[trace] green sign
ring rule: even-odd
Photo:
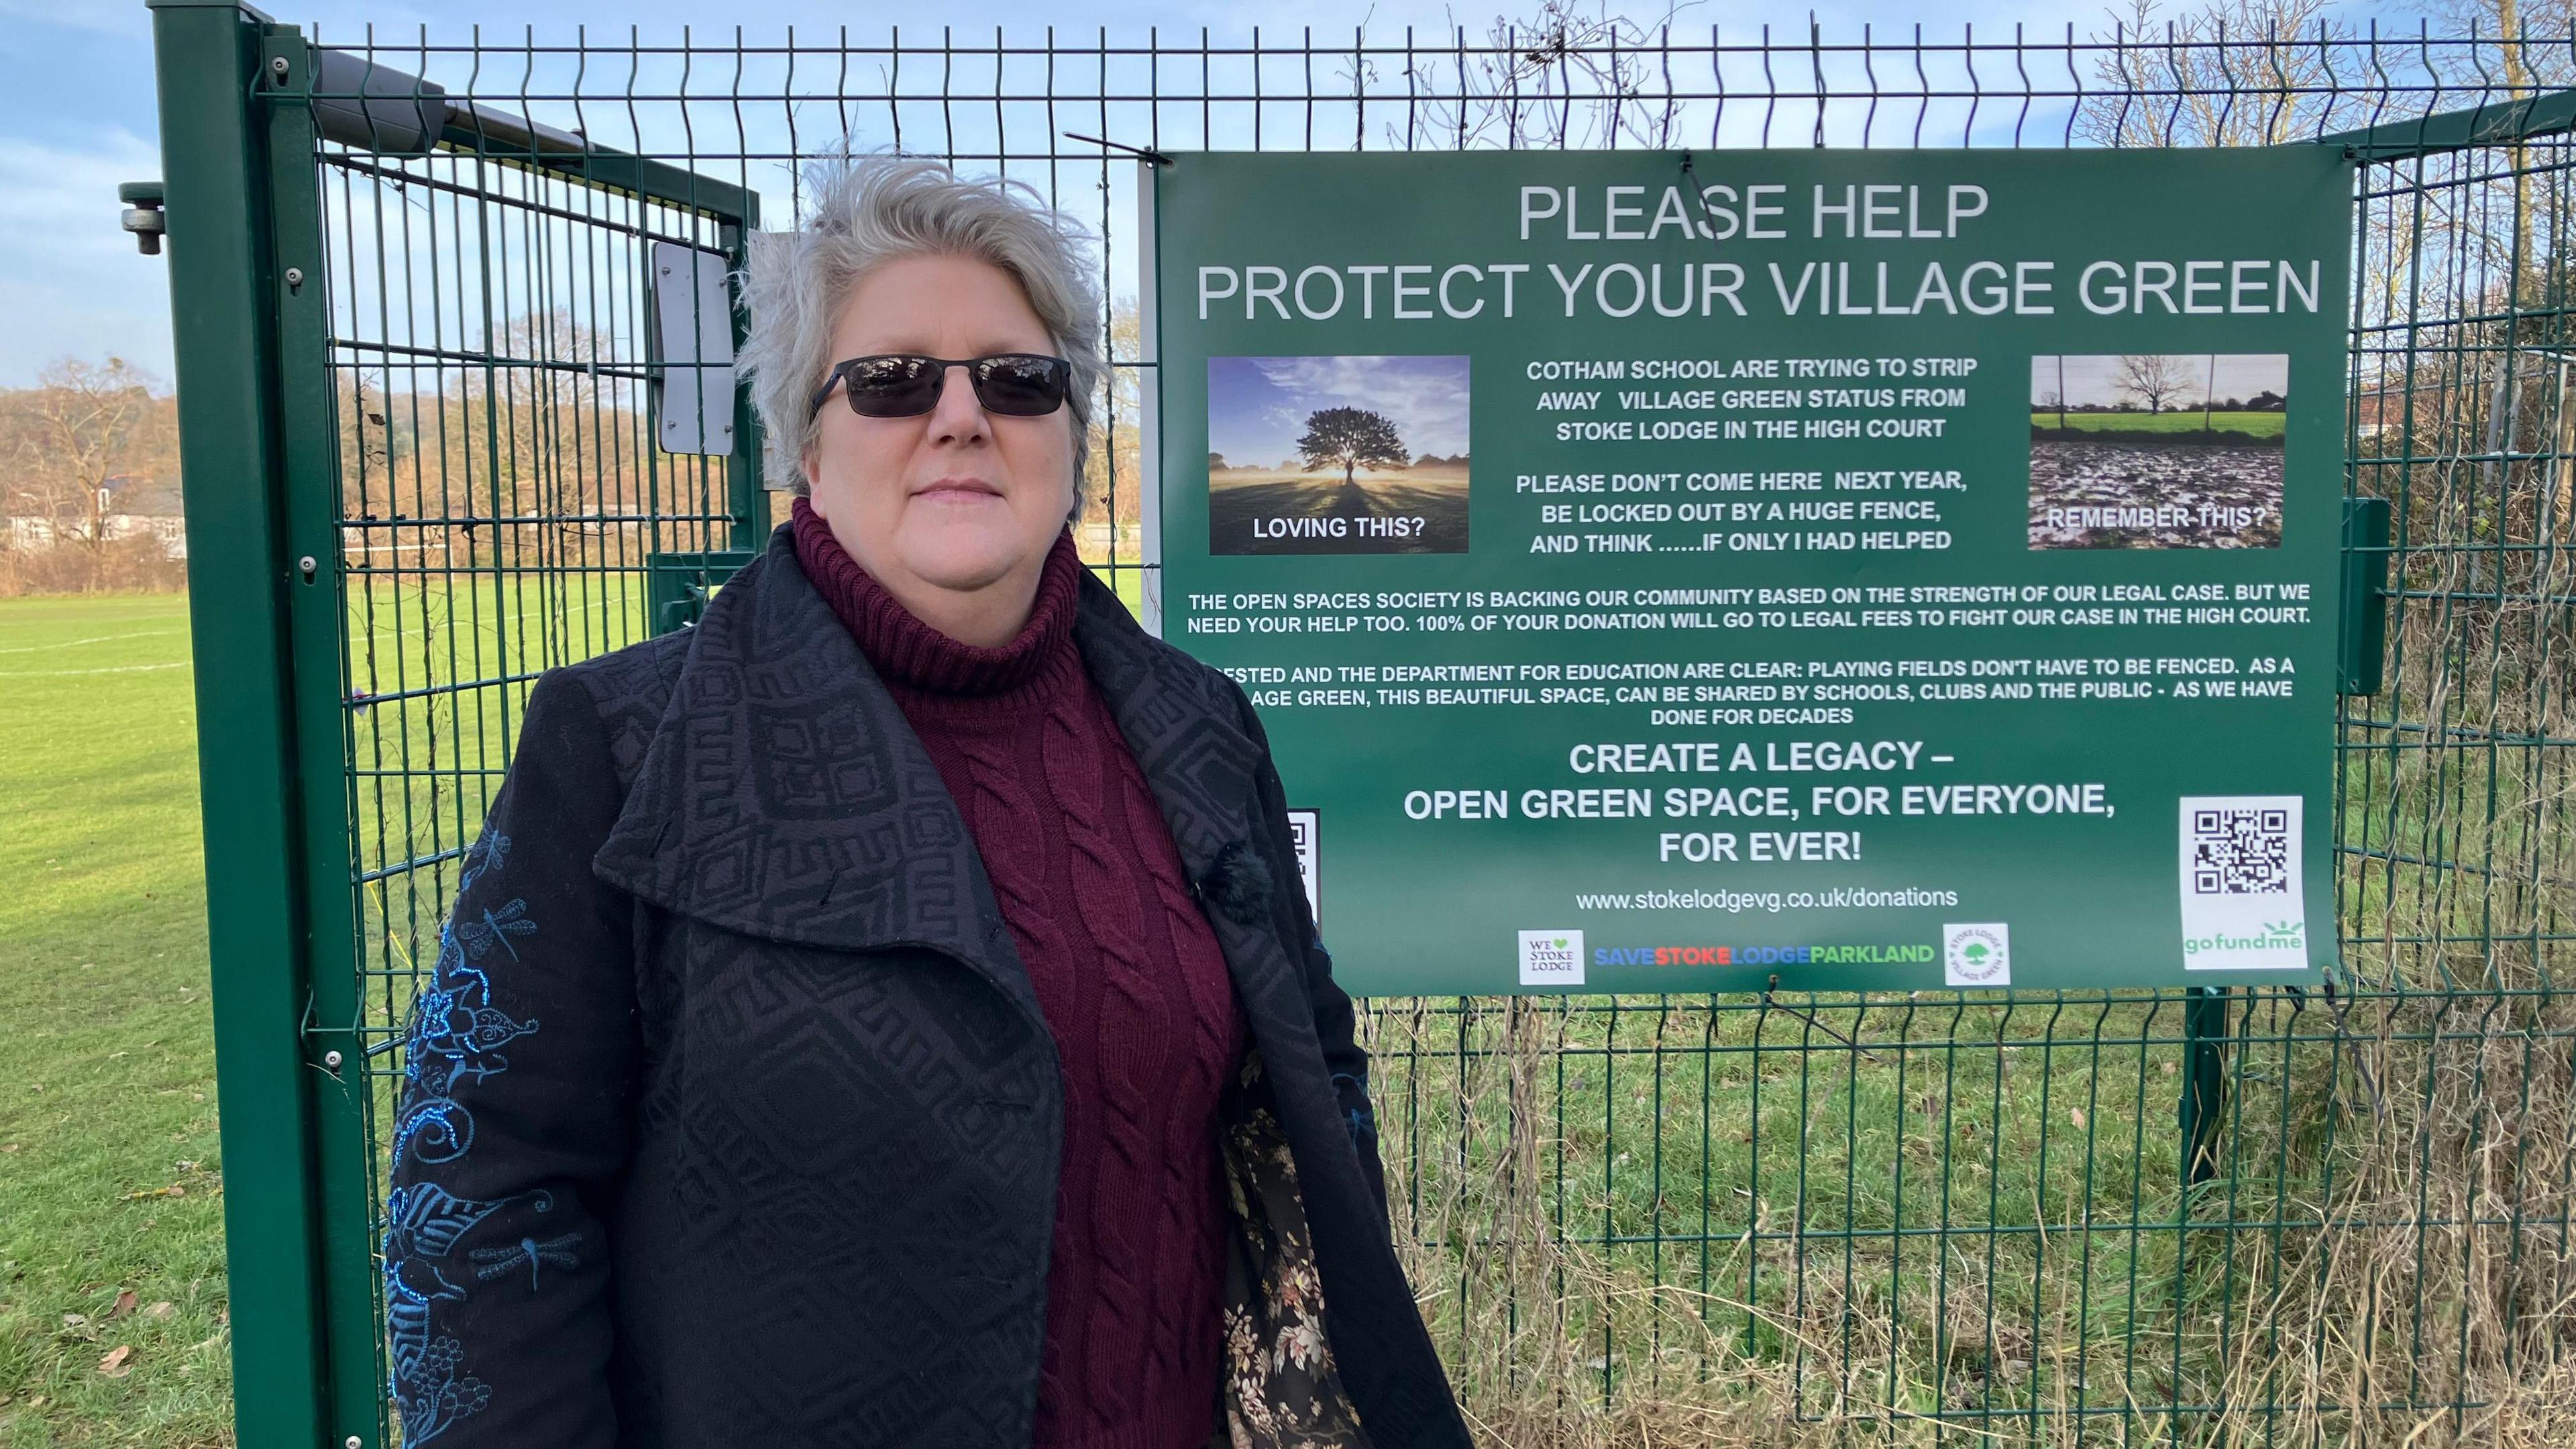
[[[2311,980],[2334,960],[2332,769],[2351,170],[2326,147],[2250,151],[1187,154],[1155,169],[1152,323],[1158,343],[1162,632],[1250,690],[1276,747],[1323,932],[1349,990],[1376,993],[2217,985]]]

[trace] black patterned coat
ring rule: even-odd
[[[1032,1436],[1060,1142],[1061,1089],[1051,1038],[968,833],[931,761],[860,652],[800,569],[784,528],[690,630],[548,673],[530,694],[511,771],[464,866],[450,923],[416,1009],[394,1146],[384,1268],[393,1387],[412,1446],[1025,1446]],[[1470,1442],[1391,1246],[1363,1054],[1299,889],[1281,791],[1258,720],[1232,681],[1147,635],[1087,572],[1074,631],[1080,651],[1160,805],[1248,1015],[1252,1046],[1221,1123],[1235,1208],[1228,1395],[1218,1423],[1240,1445],[1464,1446]]]

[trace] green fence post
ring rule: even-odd
[[[267,17],[229,0],[153,0],[188,558],[225,1203],[236,1438],[242,1445],[322,1445],[326,1436],[312,1089],[300,1031],[309,997],[303,842],[293,728],[288,596],[292,584],[281,485],[274,257],[270,247],[261,49]]]
[[[290,560],[288,627],[304,829],[301,862],[309,906],[307,1002],[300,1045],[312,1094],[319,1290],[324,1306],[327,1443],[346,1449],[374,1449],[383,1438],[385,1369],[371,1175],[376,1170],[363,1097],[368,1079],[351,897],[351,840],[356,803],[350,786],[344,668],[346,620],[338,382],[331,346],[331,285],[324,240],[317,128],[310,92],[329,89],[314,72],[314,52],[293,26],[267,26],[260,75],[278,101],[266,107],[270,248],[280,278],[273,290],[284,552]]]
[[[2219,1132],[2223,1124],[2225,1081],[2223,1048],[2229,1033],[2228,988],[2189,988],[2184,1014],[2185,1064],[2183,1093],[2180,1105],[2181,1146],[2186,1187],[2207,1181],[2216,1176]]]

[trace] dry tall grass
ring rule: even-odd
[[[1868,1443],[2562,1443],[2576,1398],[2563,1344],[2570,1332],[2569,1184],[2576,1165],[2576,1008],[2509,989],[2374,995],[2334,1003],[2269,994],[2239,1014],[2225,1056],[2231,1096],[2214,1180],[2184,1187],[2174,1101],[2187,1050],[2175,1001],[2102,1000],[2037,1008],[1801,1001],[1851,1047],[1759,1003],[1635,1007],[1651,1030],[1557,1003],[1501,1002],[1450,1012],[1392,1004],[1372,1019],[1399,1240],[1463,1399],[1490,1443],[1519,1446]]]
[[[95,543],[67,543],[32,549],[0,547],[0,597],[40,594],[65,594],[122,591],[170,591],[185,587],[185,561],[170,557],[167,548],[155,537],[138,536]]]

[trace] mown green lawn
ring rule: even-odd
[[[2260,439],[2282,436],[2286,413],[2278,411],[2218,411],[2205,414],[2196,410],[2178,410],[2159,413],[2092,413],[2033,410],[2032,426],[2112,433],[2139,433],[2236,432]]]
[[[161,597],[0,600],[0,872],[11,888],[0,892],[0,1444],[200,1446],[231,1443],[221,1198],[185,600]]]

